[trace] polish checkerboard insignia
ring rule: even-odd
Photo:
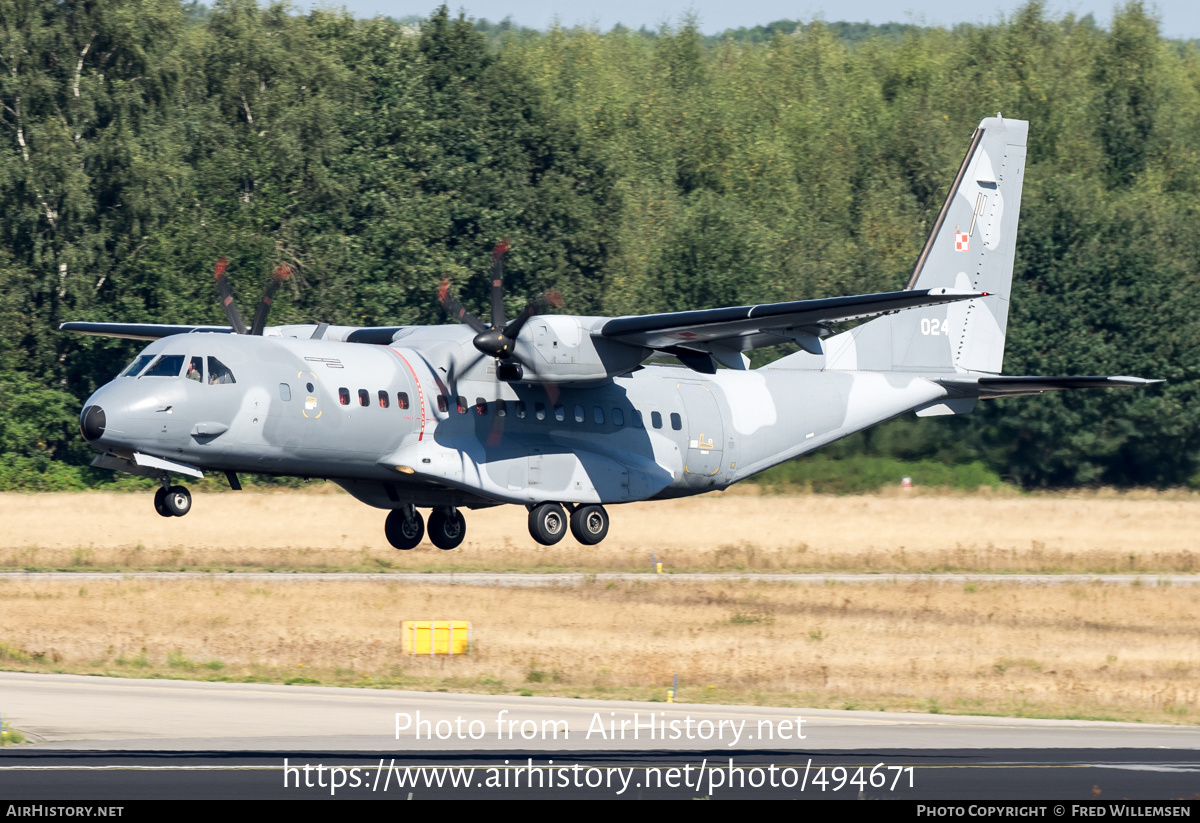
[[[966,232],[956,231],[954,235],[955,241],[955,250],[959,252],[969,252],[969,236]]]

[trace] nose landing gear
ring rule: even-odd
[[[189,490],[182,485],[170,486],[168,477],[164,476],[160,487],[154,495],[154,507],[157,513],[164,517],[182,517],[190,511],[192,503],[192,498]]]

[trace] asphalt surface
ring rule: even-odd
[[[109,678],[0,672],[0,704],[6,721],[34,742],[0,752],[0,796],[8,800],[269,799],[547,798],[769,798],[1091,802],[1191,798],[1200,792],[1200,729],[1184,726],[570,699]]]
[[[417,584],[450,584],[507,587],[575,586],[590,582],[681,582],[744,581],[806,584],[841,583],[888,583],[933,582],[950,584],[979,583],[1005,583],[1047,585],[1074,585],[1096,583],[1117,585],[1184,586],[1200,584],[1200,574],[977,574],[973,573],[899,574],[853,574],[831,573],[792,574],[728,573],[597,573],[453,573],[253,572],[0,572],[0,580],[86,581],[136,579],[181,580],[213,579],[264,582],[381,582]]]

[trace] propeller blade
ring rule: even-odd
[[[487,326],[465,308],[451,291],[448,280],[443,280],[438,290],[439,299],[445,311],[456,320],[464,323],[478,333],[486,330]]]
[[[267,317],[275,295],[284,280],[288,279],[293,273],[291,268],[285,263],[280,263],[274,271],[272,277],[267,286],[255,314],[250,335],[262,336],[266,323]]]
[[[561,294],[555,290],[543,294],[527,305],[518,316],[503,329],[503,335],[515,341],[521,329],[530,318],[536,315],[543,314],[551,308],[561,307],[563,303]]]
[[[507,239],[502,239],[497,245],[493,251],[491,272],[492,276],[491,289],[491,328],[500,329],[505,325],[503,295],[503,259],[510,247]]]
[[[246,325],[235,304],[231,286],[225,276],[225,271],[227,267],[227,258],[223,256],[217,261],[214,271],[214,275],[222,307],[235,333],[243,335],[247,333]]]

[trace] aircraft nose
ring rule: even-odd
[[[80,423],[81,432],[84,439],[91,442],[98,440],[104,433],[106,426],[106,416],[104,410],[98,405],[92,405],[85,408],[81,414]]]

